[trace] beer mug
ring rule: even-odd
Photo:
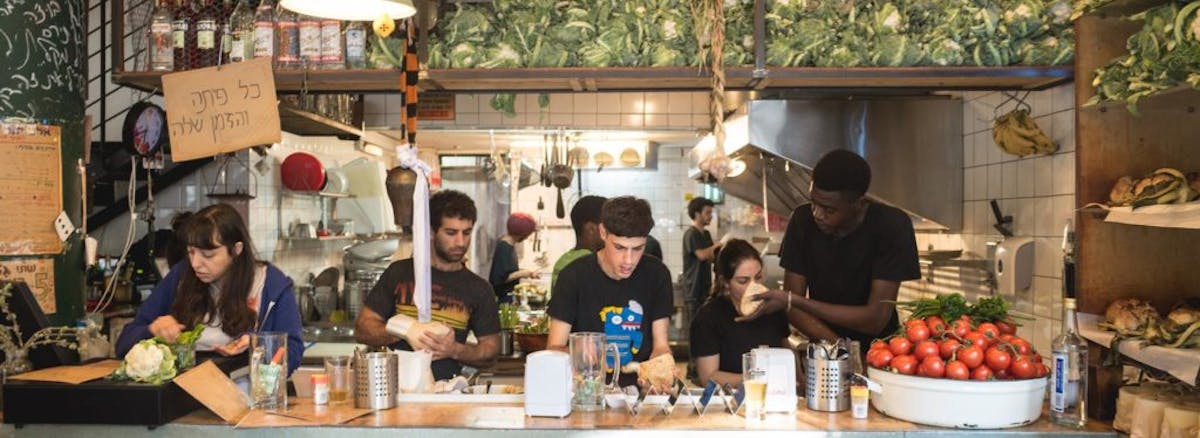
[[[605,334],[596,332],[578,332],[569,335],[569,348],[573,370],[573,397],[572,401],[573,409],[581,411],[593,411],[603,409],[603,403],[606,387],[615,387],[619,376],[620,364],[620,354],[616,345],[607,344]],[[614,356],[614,363],[618,366],[613,370],[613,379],[609,385],[605,385],[605,375],[607,370],[606,357],[609,352]]]

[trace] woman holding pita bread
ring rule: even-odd
[[[752,321],[736,322],[735,318],[752,312],[762,302],[747,299],[768,289],[762,285],[762,261],[757,249],[745,240],[733,239],[725,244],[715,257],[713,286],[707,300],[699,309],[691,324],[690,337],[691,355],[701,386],[711,379],[720,384],[736,384],[742,381],[742,355],[759,346],[782,347],[791,332],[786,317],[779,312],[763,316]]]

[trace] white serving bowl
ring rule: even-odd
[[[1000,381],[982,381],[939,379],[899,374],[874,368],[868,368],[868,377],[881,386],[881,392],[871,392],[871,402],[877,410],[891,417],[915,423],[945,427],[971,429],[989,429],[1017,427],[1029,424],[1037,420],[1041,415],[1047,382],[1046,378]]]

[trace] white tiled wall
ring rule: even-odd
[[[1075,196],[1074,92],[1072,83],[1044,91],[1031,93],[1027,101],[1032,109],[1031,114],[1038,125],[1060,148],[1053,154],[1020,158],[1003,152],[992,140],[991,129],[994,116],[1012,110],[1014,103],[997,108],[1006,98],[999,92],[970,92],[963,95],[964,105],[964,225],[961,233],[946,235],[918,235],[918,246],[923,249],[931,245],[936,248],[963,248],[966,257],[978,259],[986,256],[986,242],[1002,239],[992,226],[995,221],[988,201],[998,199],[1003,215],[1012,215],[1014,235],[1035,238],[1035,265],[1032,291],[1009,298],[1018,312],[1034,319],[1025,323],[1018,333],[1031,340],[1039,351],[1048,352],[1052,337],[1059,333],[1061,324],[1061,243],[1063,226],[1073,215]],[[910,299],[926,294],[965,291],[969,295],[987,293],[986,273],[979,269],[938,266],[933,269],[923,268],[921,281],[904,283],[901,291],[902,299]]]
[[[508,117],[490,107],[489,103],[494,94],[455,94],[455,121],[420,120],[422,128],[473,127],[496,128],[568,126],[574,129],[608,128],[636,129],[708,129],[711,124],[708,120],[707,94],[695,92],[622,92],[618,93],[550,93],[550,102],[546,109],[538,108],[538,94],[518,94],[515,102],[516,116]],[[393,127],[398,124],[403,106],[399,95],[367,95],[364,104],[365,123],[369,127]]]

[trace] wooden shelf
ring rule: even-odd
[[[727,69],[726,88],[730,90],[765,89],[846,89],[879,88],[919,90],[1040,90],[1071,81],[1075,72],[1071,66],[1042,67],[1011,66],[1007,67],[902,67],[818,68],[814,67],[768,68],[757,75],[752,67],[734,67]],[[429,91],[468,92],[556,92],[709,90],[710,80],[705,71],[694,67],[624,67],[592,68],[573,67],[565,68],[441,69],[433,69],[421,73],[420,88]],[[303,91],[314,93],[400,93],[400,70],[329,70],[325,71],[280,71],[276,73],[276,90],[281,93],[297,93]],[[124,72],[112,74],[115,83],[151,92],[161,91],[161,72]]]
[[[1171,88],[1155,94],[1141,98],[1137,105],[1139,112],[1146,112],[1169,111],[1173,112],[1184,111],[1194,111],[1200,104],[1200,91],[1186,84]],[[1098,104],[1082,107],[1088,110],[1104,112],[1112,110],[1126,111],[1126,103],[1122,101],[1106,101]]]
[[[284,194],[309,197],[332,198],[352,198],[356,196],[346,193],[338,193],[318,191],[314,192],[308,192],[289,190],[286,189],[281,192]]]
[[[304,92],[315,93],[368,93],[399,92],[401,71],[393,69],[356,69],[352,70],[309,70],[275,71],[276,92],[287,94]],[[146,71],[132,72],[113,72],[111,80],[115,83],[148,92],[161,94],[161,76],[170,73]]]
[[[1113,0],[1105,5],[1088,12],[1084,16],[1094,16],[1102,18],[1121,18],[1138,13],[1150,8],[1169,3],[1171,0]]]
[[[1149,368],[1161,371],[1184,383],[1194,386],[1198,384],[1197,373],[1200,368],[1200,350],[1192,349],[1183,349],[1144,345],[1142,341],[1132,339],[1120,341],[1119,350],[1122,356]],[[1099,328],[1098,324],[1103,321],[1103,316],[1092,314],[1083,313],[1077,315],[1080,336],[1107,349],[1110,345],[1116,333]]]
[[[400,143],[400,141],[377,131],[369,131],[357,128],[312,112],[304,110],[285,103],[279,103],[279,109],[281,126],[283,131],[304,136],[336,136],[342,138],[349,137],[353,139],[360,139],[365,142],[387,147]]]
[[[874,88],[935,90],[965,89],[978,90],[1011,89],[1040,90],[1071,81],[1075,73],[1071,66],[1045,67],[905,67],[819,68],[813,67],[769,68],[757,76],[751,67],[734,67],[726,70],[726,88],[730,90],[759,89],[829,89]],[[610,68],[519,68],[497,69],[435,69],[422,76],[422,88],[458,92],[516,91],[527,92],[542,92],[660,90],[708,90],[710,78],[699,69],[692,67],[614,67]]]
[[[332,241],[353,240],[357,238],[357,236],[349,235],[331,235],[329,236],[325,236],[314,238],[301,238],[286,236],[280,236],[278,240],[295,241]]]

